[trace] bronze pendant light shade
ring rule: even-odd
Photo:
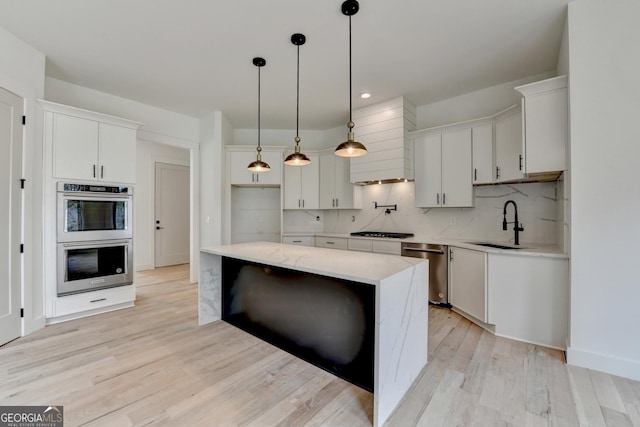
[[[347,0],[342,3],[342,13],[349,17],[349,120],[347,124],[348,130],[347,141],[344,142],[338,145],[335,150],[335,154],[342,157],[357,157],[367,154],[367,149],[363,144],[354,140],[354,135],[353,130],[354,124],[352,118],[352,54],[351,31],[351,16],[356,14],[359,10],[359,4],[357,0]]]
[[[306,42],[306,38],[303,34],[297,33],[291,36],[291,41],[297,48],[297,89],[296,112],[296,126],[295,149],[294,153],[287,156],[284,162],[286,165],[295,166],[302,166],[310,164],[311,160],[304,154],[300,152],[300,148],[299,144],[300,140],[299,133],[299,105],[300,83],[300,46]]]
[[[260,68],[267,64],[265,58],[255,57],[253,59],[253,63],[258,69],[258,140],[256,161],[250,163],[247,168],[249,171],[256,172],[268,172],[271,168],[268,163],[264,162],[262,159],[261,153],[262,149],[260,143],[260,80]]]

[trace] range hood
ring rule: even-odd
[[[351,158],[350,179],[352,183],[363,185],[409,181],[413,181],[413,146],[410,141],[409,132],[416,130],[416,107],[401,96],[390,100],[353,111],[353,119],[356,125],[354,129],[357,139],[367,147],[368,154],[364,156]]]

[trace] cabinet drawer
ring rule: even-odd
[[[329,237],[315,236],[315,247],[319,247],[348,250],[348,240],[350,239],[344,238],[333,238]]]
[[[401,255],[401,243],[396,241],[379,241],[375,240],[373,243],[373,252],[397,255]]]
[[[101,290],[56,298],[55,305],[54,316],[58,317],[90,310],[102,308],[123,303],[134,302],[135,298],[135,285],[127,285],[114,288]]]
[[[360,239],[348,239],[348,249],[350,250],[361,251],[372,252],[373,248],[373,242],[372,240]]]
[[[312,236],[283,236],[282,241],[282,243],[299,245],[306,246],[314,246],[314,237]]]

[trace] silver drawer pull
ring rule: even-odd
[[[104,301],[106,301],[106,298],[102,298],[100,299],[92,300],[89,302],[94,303]]]

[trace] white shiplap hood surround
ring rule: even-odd
[[[355,124],[356,139],[364,144],[368,151],[366,156],[351,158],[351,167],[350,178],[352,183],[371,184],[379,181],[388,182],[399,182],[406,179],[413,180],[413,148],[408,132],[416,130],[416,107],[402,96],[367,107],[353,111],[353,117]]]

